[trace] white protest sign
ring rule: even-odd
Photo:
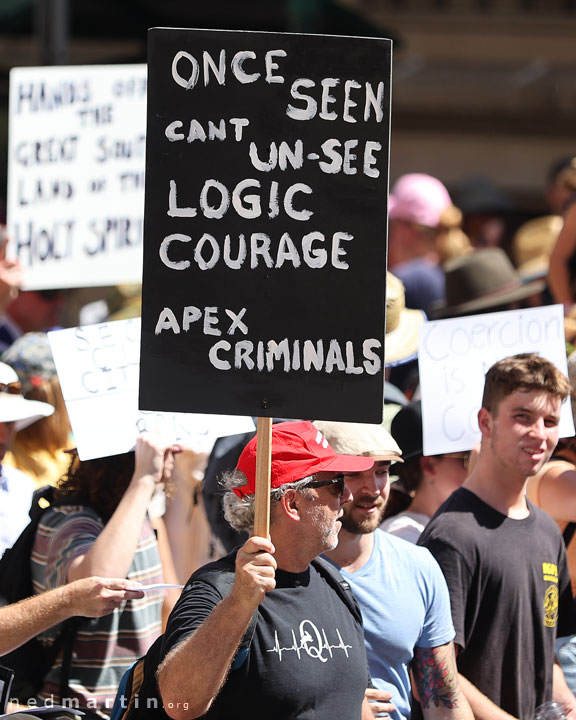
[[[138,386],[140,351],[140,318],[54,331],[48,335],[80,459],[84,460],[127,452],[134,448],[138,433],[148,430],[159,432],[170,441],[199,452],[209,452],[217,437],[252,431],[255,426],[251,418],[237,416],[152,412],[138,411]],[[157,381],[161,386],[163,379],[158,377]]]
[[[424,455],[430,455],[469,450],[479,442],[480,436],[477,419],[483,393],[485,372],[496,362],[505,357],[525,352],[537,352],[552,362],[567,376],[567,367],[562,305],[477,315],[424,323],[420,330],[419,347],[419,372],[422,401],[423,441]],[[565,437],[575,434],[570,404],[566,401],[561,409],[560,436]]]
[[[145,64],[109,66],[68,66],[17,68],[10,70],[8,188],[7,218],[10,242],[7,254],[19,257],[23,267],[25,289],[42,289],[112,285],[120,283],[141,282],[144,193],[147,72]]]

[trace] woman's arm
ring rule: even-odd
[[[568,462],[554,461],[544,466],[540,480],[538,498],[536,504],[553,518],[557,522],[569,522],[576,521],[576,467]],[[530,489],[527,496],[532,499]]]
[[[576,203],[570,206],[566,212],[564,223],[551,254],[549,263],[548,284],[554,300],[568,308],[574,304],[575,300],[574,293],[572,289],[573,278],[571,278],[568,264],[570,259],[576,252]]]
[[[68,582],[95,575],[106,577],[125,577],[129,571],[136,549],[142,525],[148,506],[157,483],[169,478],[173,463],[173,452],[177,449],[166,445],[153,435],[144,432],[137,440],[135,470],[131,482],[110,519],[88,552],[75,558],[70,564],[67,578]]]

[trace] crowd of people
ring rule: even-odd
[[[576,456],[574,437],[559,439],[560,411],[576,384],[576,293],[576,157],[554,163],[545,190],[551,215],[530,221],[508,238],[495,230],[493,213],[487,226],[458,209],[441,180],[421,173],[402,175],[392,187],[389,200],[389,266],[387,271],[384,412],[381,424],[275,419],[271,438],[270,535],[257,535],[254,526],[258,437],[253,434],[220,438],[199,467],[181,447],[151,433],[142,433],[131,453],[88,460],[79,459],[45,330],[57,326],[67,298],[62,290],[20,292],[19,264],[0,255],[0,553],[13,547],[36,507],[37,524],[28,560],[33,596],[0,608],[0,664],[9,664],[12,651],[35,637],[56,653],[33,697],[13,695],[14,707],[58,702],[85,713],[122,720],[250,717],[427,720],[533,720],[545,703],[555,702],[561,717],[576,720]],[[427,321],[558,303],[564,306],[569,378],[540,354],[514,351],[488,368],[477,419],[481,442],[473,448],[426,455],[418,361],[418,332]],[[192,553],[170,520],[183,507],[209,562],[186,563],[181,558]],[[63,624],[71,617],[79,618],[69,641],[61,642]],[[137,676],[132,665],[145,657]],[[131,313],[140,312],[131,295]]]

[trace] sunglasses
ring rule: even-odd
[[[315,481],[309,483],[304,487],[311,488],[318,488],[328,486],[333,486],[336,488],[338,497],[343,497],[346,488],[344,475],[341,474],[327,480]]]
[[[22,386],[20,382],[12,382],[10,383],[0,383],[0,393],[5,393],[13,395],[22,395]]]

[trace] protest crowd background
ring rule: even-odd
[[[272,418],[270,536],[257,534],[256,413],[240,412],[254,388],[226,403],[233,353],[253,328],[243,300],[219,309],[208,302],[176,313],[166,306],[150,326],[157,270],[145,259],[143,285],[101,250],[111,236],[130,250],[142,229],[160,228],[147,179],[146,220],[129,203],[143,197],[144,144],[155,173],[165,173],[156,149],[168,138],[175,158],[181,125],[147,140],[138,127],[129,152],[136,165],[122,176],[128,222],[101,230],[102,247],[87,252],[94,264],[78,271],[95,282],[74,282],[74,269],[50,276],[21,234],[48,221],[24,190],[34,158],[11,160],[8,181],[19,200],[17,223],[9,217],[16,195],[0,197],[0,557],[0,656],[0,712],[34,711],[37,704],[66,706],[52,714],[134,720],[143,716],[181,719],[255,716],[451,720],[576,719],[576,382],[576,141],[533,149],[539,171],[530,192],[510,189],[509,155],[499,153],[486,134],[479,151],[490,172],[476,172],[471,159],[457,180],[451,132],[435,135],[436,152],[418,157],[396,123],[417,121],[402,105],[418,60],[401,43],[404,3],[394,3],[400,23],[386,3],[365,3],[311,3],[307,13],[296,1],[285,5],[293,25],[282,27],[272,10],[266,26],[244,29],[387,37],[398,43],[398,79],[392,59],[390,185],[375,225],[361,216],[355,234],[368,227],[384,262],[354,284],[354,292],[385,296],[381,418],[369,422],[360,417],[372,403],[345,391],[354,374],[379,376],[373,353],[350,359],[355,334],[333,365],[346,374],[342,394],[332,393],[329,416],[311,406],[308,388],[293,391],[307,413]],[[157,377],[156,343],[175,349],[195,322],[213,342],[224,384],[199,388],[200,406],[187,410],[177,399],[189,356],[174,361],[174,378]],[[305,308],[310,289],[290,280],[280,291],[294,301],[289,334],[305,314],[323,313],[328,327],[354,325],[337,303],[338,285]],[[255,344],[242,357],[246,367],[271,370],[270,402],[286,393],[285,376],[307,362],[296,339],[283,375]],[[302,200],[278,202],[278,183],[250,209],[300,222]],[[176,222],[196,214],[172,179],[157,204]],[[317,254],[288,250],[266,263],[271,275],[284,263],[320,268]],[[362,181],[386,184],[374,157],[385,146],[366,139]],[[134,118],[147,92],[142,65],[129,65]],[[38,160],[34,192],[75,195],[74,185],[51,185]],[[267,83],[278,84],[284,55],[266,55]],[[167,246],[159,255],[171,272],[192,264]],[[161,58],[173,36],[152,34],[150,58]],[[330,272],[346,267],[343,246],[333,239]],[[43,68],[27,68],[12,81],[33,87]],[[375,82],[366,93],[365,124],[380,95]],[[157,63],[148,80],[155,102],[163,89]],[[49,659],[36,677],[27,663],[33,652]],[[172,385],[170,407],[157,407],[165,384]],[[337,197],[330,214],[356,213]],[[67,48],[53,37],[43,41],[45,51]],[[262,307],[275,309],[269,289],[262,288]],[[266,251],[251,245],[253,269]],[[10,575],[30,586],[27,595],[9,581]],[[566,2],[567,23],[576,24],[574,5]],[[243,64],[230,65],[248,87]],[[141,351],[140,395],[145,411],[136,411]],[[394,120],[396,86],[403,115]],[[438,8],[415,2],[424,17]],[[164,25],[150,10],[148,28]],[[366,305],[359,303],[358,324],[364,326]],[[197,276],[209,277],[196,253]],[[313,196],[312,183],[293,192]],[[545,72],[536,59],[527,72]],[[71,148],[62,143],[58,163]],[[172,243],[191,241],[180,233]]]

